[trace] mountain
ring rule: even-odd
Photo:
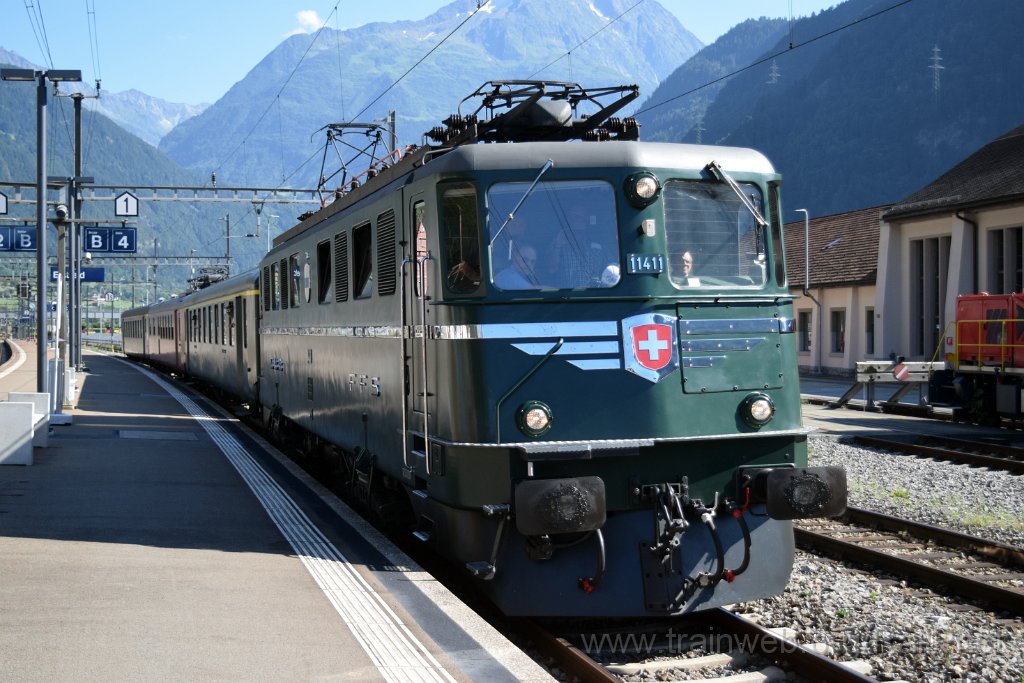
[[[194,105],[168,102],[151,96],[137,90],[131,89],[126,91],[114,93],[104,91],[99,99],[85,101],[84,106],[94,109],[115,122],[129,132],[156,147],[165,135],[183,121],[199,114],[209,106],[209,104]]]
[[[1015,85],[1024,68],[1024,47],[1017,28],[1024,23],[1024,3],[995,0],[943,0],[939,2],[912,2],[888,11],[892,0],[851,0],[798,22],[753,60],[763,62],[728,79],[703,114],[702,142],[755,147],[767,155],[784,176],[785,207],[805,207],[818,216],[893,202],[923,186],[996,136],[1024,122],[1024,91]],[[640,107],[643,138],[696,141],[692,111],[701,108],[694,101],[706,97],[703,90],[648,111],[642,111],[680,92],[666,85],[678,78],[684,90],[695,86],[684,78],[695,67],[689,62],[667,78],[660,92]],[[712,52],[716,43],[696,56]]]
[[[94,97],[96,89],[85,83],[74,83],[66,82],[61,84],[61,91],[67,93],[78,92],[88,96],[83,101],[84,109],[97,111],[138,137],[156,147],[163,136],[181,122],[202,112],[209,104],[194,105],[168,102],[133,89],[121,92],[102,91],[100,97]],[[0,47],[0,63],[22,68],[42,69],[15,53]]]
[[[11,67],[22,68],[38,68],[16,53],[7,50],[0,46],[0,63]]]
[[[83,117],[83,174],[94,177],[96,185],[113,185],[128,188],[147,185],[202,186],[208,179],[173,162],[151,145],[124,130],[102,114],[84,112]],[[200,255],[219,255],[225,252],[223,215],[233,211],[235,234],[254,231],[255,218],[243,216],[252,209],[247,206],[186,202],[156,202],[140,197],[140,216],[137,220],[139,255],[189,256],[193,249]],[[34,83],[0,81],[0,180],[20,183],[26,199],[34,199],[36,176],[36,87]],[[47,176],[73,176],[72,141],[74,115],[70,97],[50,97],[47,108],[48,154]],[[232,240],[232,253],[240,264],[251,267],[264,249],[263,240]],[[181,267],[162,267],[159,274],[162,295],[182,290],[187,274]],[[87,200],[83,205],[83,218],[115,223],[111,203]],[[35,220],[34,206],[9,201],[9,216]],[[132,279],[128,268],[111,269],[115,282]],[[3,190],[12,201],[15,195],[10,187]],[[28,68],[24,64],[14,63],[20,68]]]
[[[636,83],[648,91],[703,45],[680,25],[676,18],[653,0],[631,10],[635,0],[509,0],[486,7],[454,31],[477,6],[476,0],[457,0],[422,20],[376,23],[341,32],[325,28],[318,37],[299,35],[286,39],[216,103],[197,116],[181,123],[160,142],[160,150],[186,167],[240,183],[315,187],[320,174],[324,135],[317,132],[327,123],[351,120],[366,122],[385,117],[389,109],[396,110],[399,142],[420,144],[422,134],[453,112],[460,101],[488,80],[541,78],[600,86]],[[427,54],[451,33],[440,49]],[[403,77],[419,61],[417,68]]]
[[[754,62],[775,45],[785,33],[787,25],[785,19],[749,19],[734,27],[712,44],[705,47],[670,74],[638,108],[642,111],[655,107],[649,115],[640,115],[643,140],[703,143],[703,118],[707,109],[716,99],[728,81],[719,80],[731,73]],[[691,92],[690,96],[678,97]]]

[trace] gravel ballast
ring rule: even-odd
[[[838,660],[868,660],[877,679],[937,682],[954,680],[1017,683],[1024,681],[1024,625],[1019,618],[964,606],[961,601],[880,574],[854,568],[833,560],[798,551],[791,582],[782,596],[740,605],[737,611],[756,614],[765,625],[796,628],[799,643],[824,643]],[[1024,478],[1011,474],[853,446],[825,437],[811,437],[809,452],[810,465],[841,465],[848,471],[850,505],[942,526],[1020,546],[1024,540]]]

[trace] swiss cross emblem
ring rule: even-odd
[[[671,345],[672,337],[672,329],[670,325],[656,324],[633,326],[632,331],[633,351],[637,360],[642,366],[652,370],[659,370],[667,365],[672,357]]]
[[[676,318],[658,314],[643,314],[623,320],[623,331],[626,369],[652,382],[658,382],[678,366],[678,357],[676,349]]]

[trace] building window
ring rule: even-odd
[[[810,352],[811,348],[811,335],[812,315],[812,311],[800,311],[798,317],[799,352]]]
[[[873,308],[867,308],[865,312],[864,326],[865,334],[865,351],[866,355],[871,356],[875,353],[874,338],[874,321],[875,317]]]
[[[1024,263],[1022,263],[1022,227],[1016,227],[989,231],[989,239],[990,291],[994,293],[1024,292]]]
[[[831,353],[845,353],[845,325],[846,319],[845,310],[833,310],[831,313]]]
[[[948,236],[910,241],[910,287],[909,300],[911,304],[910,319],[910,354],[918,356],[930,356],[940,341],[943,328],[943,313],[945,306],[946,283],[948,279],[949,257],[952,239]]]

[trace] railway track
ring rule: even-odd
[[[758,681],[783,680],[794,676],[808,680],[847,683],[874,681],[870,676],[870,665],[861,661],[842,663],[829,658],[816,648],[796,644],[787,633],[780,634],[731,611],[717,609],[673,620],[659,620],[655,623],[629,624],[622,628],[569,636],[559,635],[532,620],[518,620],[516,626],[532,645],[572,680],[587,682],[616,682],[626,678],[641,678],[665,681],[678,680],[700,680],[705,671],[717,682],[754,683]],[[606,654],[591,656],[595,644],[630,643],[633,649],[612,646],[613,658]]]
[[[946,529],[851,507],[843,518],[836,520],[801,521],[795,529],[797,545],[806,549],[838,556],[843,559],[890,572],[944,592],[980,602],[994,610],[1024,616],[1024,549],[975,537]]]
[[[979,441],[971,441],[935,436],[918,436],[910,440],[890,439],[860,435],[853,438],[854,442],[860,445],[908,453],[915,455],[976,466],[981,466],[1008,471],[1017,474],[1024,474],[1024,449]]]

